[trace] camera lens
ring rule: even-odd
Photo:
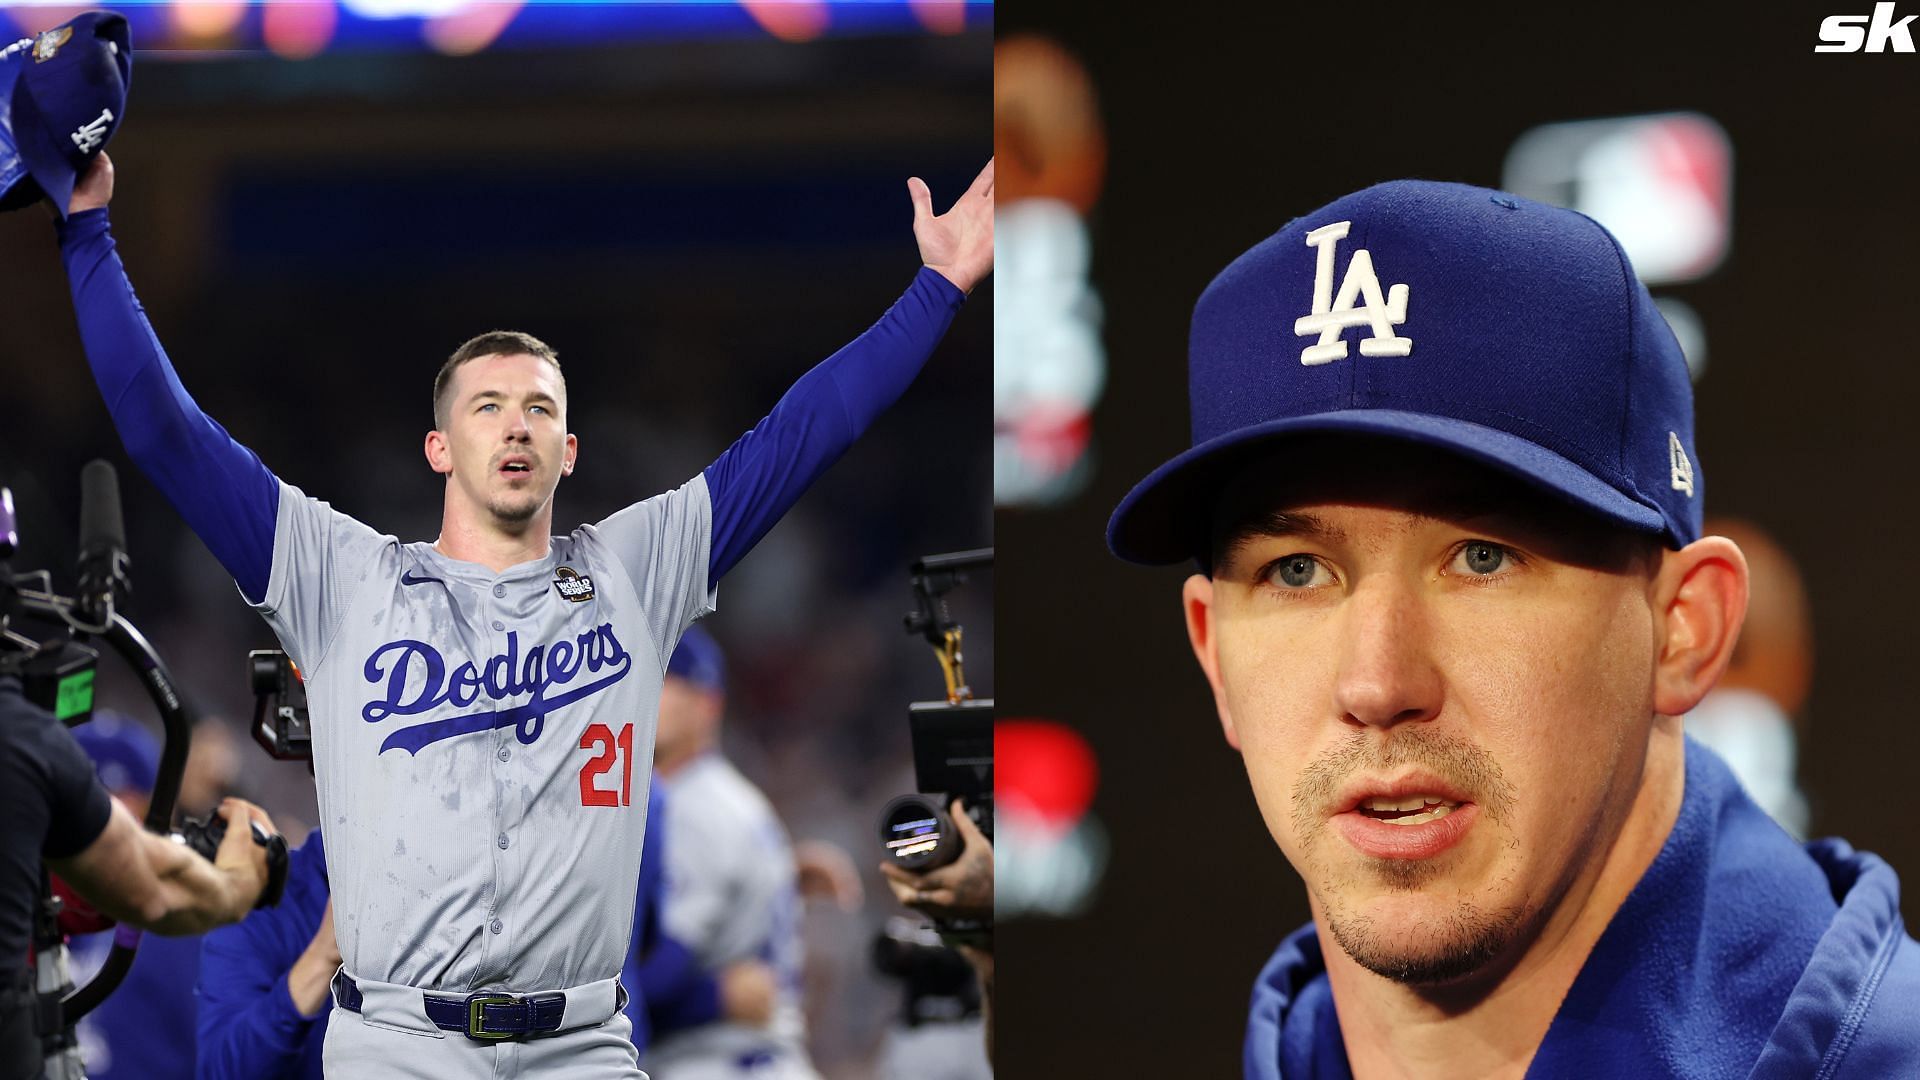
[[[887,804],[881,815],[879,835],[883,849],[898,865],[908,870],[924,871],[948,864],[957,858],[963,845],[948,815],[935,800],[919,795],[904,795],[896,798]]]

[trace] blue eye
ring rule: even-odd
[[[1465,573],[1477,576],[1487,576],[1506,568],[1512,558],[1511,553],[1499,545],[1484,541],[1470,541],[1461,547],[1454,560],[1455,567]]]
[[[1270,565],[1266,575],[1268,581],[1284,589],[1302,589],[1325,583],[1330,577],[1325,567],[1317,557],[1302,552],[1283,557]]]

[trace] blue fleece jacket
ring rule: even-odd
[[[1686,749],[1685,797],[1676,824],[1658,856],[1615,915],[1571,988],[1529,1067],[1527,1077],[1748,1077],[1754,1080],[1872,1080],[1920,1076],[1920,944],[1906,933],[1900,914],[1897,876],[1885,862],[1834,839],[1798,845],[1751,801],[1719,758],[1690,739]],[[1351,1080],[1317,931],[1311,923],[1287,937],[1256,980],[1244,1053],[1247,1080]]]

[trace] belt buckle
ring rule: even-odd
[[[516,1038],[517,1032],[489,1032],[484,1029],[484,1006],[497,1004],[514,1005],[518,1000],[515,995],[476,993],[467,997],[467,1026],[465,1034],[470,1038],[483,1041],[496,1041]]]

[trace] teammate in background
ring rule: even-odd
[[[1920,947],[1903,931],[1894,871],[1836,839],[1798,846],[1747,797],[1717,755],[1684,737],[1681,722],[1725,672],[1747,604],[1747,564],[1732,540],[1704,535],[1690,381],[1677,343],[1613,238],[1586,216],[1481,188],[1404,180],[1367,189],[1297,218],[1218,275],[1195,307],[1189,356],[1193,447],[1151,474],[1121,502],[1108,531],[1116,555],[1147,564],[1198,563],[1181,593],[1189,636],[1227,739],[1241,754],[1268,831],[1304,881],[1314,920],[1282,943],[1256,981],[1243,1059],[1248,1078],[1739,1076],[1853,1078],[1920,1075]]]
[[[239,750],[233,730],[225,721],[215,717],[205,717],[195,722],[192,729],[191,750],[182,779],[176,806],[176,815],[203,818],[210,809],[218,803],[223,793],[235,791],[240,779]]]
[[[762,995],[768,1007],[765,1023],[749,1026],[719,1015],[719,1001],[687,1007],[685,1001],[654,1010],[655,1040],[644,1067],[655,1080],[722,1080],[726,1078],[812,1078],[816,1075],[808,1058],[800,989],[801,947],[796,865],[787,834],[766,797],[721,754],[720,730],[725,707],[725,663],[717,643],[701,627],[691,627],[669,659],[660,704],[654,761],[672,804],[667,827],[667,888],[663,919],[669,942],[658,962],[713,973],[727,994]]]
[[[129,972],[113,993],[77,1024],[77,1034],[90,1080],[192,1080],[194,1065],[193,1020],[193,990],[199,966],[202,936],[143,936]],[[107,710],[96,710],[90,721],[73,729],[74,738],[90,759],[103,786],[138,819],[144,819],[158,773],[161,747],[151,733],[129,718]],[[71,973],[76,985],[84,985],[107,959],[115,933],[103,932],[69,939]],[[199,751],[195,742],[190,758]]]
[[[340,965],[321,829],[313,829],[299,848],[290,852],[286,888],[280,905],[254,912],[238,924],[208,933],[203,944],[197,993],[198,1078],[204,1080],[317,1080],[322,1076],[322,1050],[329,1009],[328,986]]]
[[[433,386],[434,428],[423,441],[428,466],[445,477],[442,530],[436,542],[401,543],[288,486],[198,408],[182,387],[136,301],[107,229],[113,167],[103,153],[81,178],[58,232],[90,365],[128,450],[264,615],[307,680],[338,945],[343,959],[323,1056],[329,1073],[449,1079],[511,1075],[638,1076],[618,984],[637,885],[651,747],[666,662],[686,627],[715,606],[717,582],[916,376],[970,289],[992,269],[992,163],[947,214],[935,216],[925,183],[909,180],[922,268],[906,293],[870,330],[799,378],[768,416],[686,484],[559,537],[552,536],[555,489],[578,461],[579,441],[566,427],[568,391],[554,350],[525,333],[484,333],[450,355]]]

